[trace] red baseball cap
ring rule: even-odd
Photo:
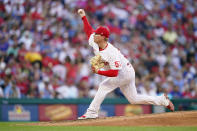
[[[107,37],[105,38],[109,38],[110,33],[108,28],[101,26],[100,26],[95,30],[95,34],[97,34]]]

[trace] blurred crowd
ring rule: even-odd
[[[91,70],[89,60],[93,55],[92,48],[88,46],[88,41],[83,29],[83,23],[76,11],[80,8],[85,9],[87,17],[94,28],[103,25],[107,26],[110,30],[110,37],[109,41],[118,48],[131,62],[136,72],[136,86],[139,93],[150,95],[159,95],[166,92],[170,98],[197,98],[197,3],[193,0],[112,0],[14,0],[0,0],[0,97],[9,98],[76,98],[93,97],[97,91],[99,83],[104,79],[104,77],[93,74]],[[107,97],[121,97],[123,96],[118,88]]]

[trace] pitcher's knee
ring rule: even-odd
[[[102,88],[109,86],[106,82],[102,82],[99,84],[99,88],[101,88],[104,87]]]
[[[102,86],[100,83],[98,91],[99,92],[103,95],[105,96],[106,95],[111,91],[107,89],[107,87],[102,84]]]

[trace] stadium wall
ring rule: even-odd
[[[79,116],[80,116],[85,112],[89,105],[92,100],[93,99],[84,98],[80,99],[0,99],[0,121],[51,121],[70,120],[74,120]],[[159,106],[143,105],[131,105],[126,99],[122,98],[108,99],[110,98],[106,99],[105,99],[102,105],[99,113],[99,117],[104,117],[109,116],[107,117],[116,116],[130,116],[143,114],[158,113],[168,111],[163,107]],[[178,110],[197,110],[197,99],[174,99],[172,100],[175,105],[175,109]]]

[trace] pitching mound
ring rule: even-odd
[[[32,125],[49,126],[197,126],[197,111],[188,111],[186,112],[174,112],[158,114],[149,114],[137,116],[128,117],[124,116],[118,117],[112,117],[95,119],[83,120],[70,121],[58,122],[45,122],[35,123]]]

